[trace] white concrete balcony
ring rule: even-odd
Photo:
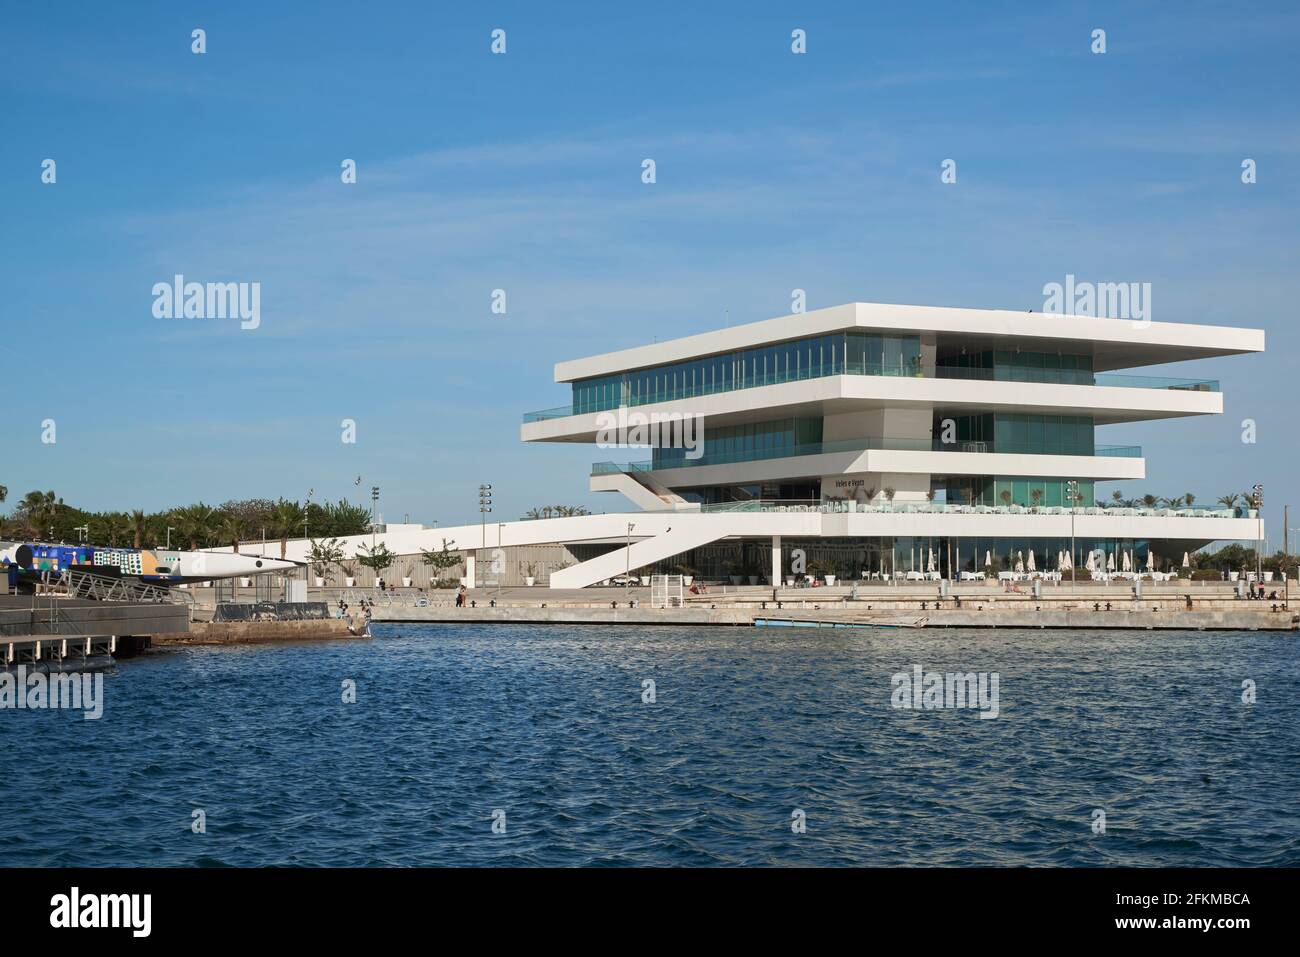
[[[839,374],[683,397],[617,409],[574,414],[572,409],[564,407],[526,415],[520,432],[523,441],[595,442],[601,427],[620,414],[703,416],[710,427],[796,416],[824,416],[876,409],[961,409],[971,412],[1004,412],[1090,416],[1096,425],[1222,413],[1224,403],[1216,381],[1142,376],[1095,377],[1101,384],[1008,381],[942,377]]]

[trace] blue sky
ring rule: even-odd
[[[531,4],[326,4],[126,3],[67,9],[8,6],[0,19],[4,116],[0,182],[4,334],[0,354],[12,400],[0,422],[0,481],[15,495],[40,486],[88,508],[149,508],[241,497],[356,497],[355,477],[382,487],[385,516],[446,524],[477,517],[477,484],[493,483],[502,519],[547,502],[623,507],[585,488],[593,448],[520,444],[520,413],[568,401],[552,374],[555,361],[787,313],[792,288],[807,289],[810,309],[854,300],[1040,310],[1043,284],[1065,278],[1152,282],[1155,320],[1263,326],[1270,352],[1152,370],[1222,379],[1225,416],[1101,429],[1099,441],[1146,446],[1149,480],[1125,485],[1126,494],[1195,492],[1203,500],[1265,482],[1274,543],[1280,543],[1280,506],[1294,491],[1295,432],[1287,417],[1294,372],[1300,142],[1296,56],[1300,11],[1291,4],[968,4]],[[261,282],[262,327],[153,318],[151,286],[179,272],[194,280]],[[508,315],[489,313],[492,289],[508,292]],[[938,182],[943,159],[957,160],[957,185]],[[339,183],[342,159],[357,160],[358,183]],[[808,53],[790,53],[791,29],[807,30]],[[1242,159],[1257,160],[1258,184],[1240,183]],[[341,419],[357,421],[357,444],[339,442]],[[507,54],[489,53],[492,29],[506,29]],[[189,52],[194,27],[207,30],[207,54]],[[1242,418],[1258,422],[1258,443],[1240,442]],[[56,185],[39,182],[44,158],[58,161]],[[1089,52],[1092,29],[1106,29],[1107,53]],[[58,443],[41,444],[41,420],[56,420]],[[643,158],[657,161],[658,183],[641,184]]]

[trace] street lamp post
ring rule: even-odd
[[[169,526],[166,530],[166,548],[170,550],[170,535],[174,528]]]
[[[485,550],[486,546],[485,528],[486,514],[492,512],[492,484],[481,484],[479,487],[479,507],[481,518],[481,550]],[[473,587],[473,581],[470,586]]]
[[[1263,545],[1262,524],[1263,485],[1258,483],[1253,486],[1254,497],[1254,506],[1257,512],[1257,543],[1256,552],[1257,564],[1255,584],[1262,592],[1262,549]]]
[[[1071,527],[1071,548],[1070,552],[1071,578],[1072,591],[1076,590],[1076,557],[1075,510],[1079,494],[1079,488],[1077,480],[1068,480],[1067,485],[1067,491],[1070,501]]]
[[[627,525],[627,538],[625,556],[626,560],[625,571],[625,597],[630,594],[630,550],[631,544],[630,537],[635,526],[632,522]]]
[[[372,553],[376,546],[377,527],[378,519],[378,506],[380,490],[378,486],[372,486],[371,490],[372,506]]]

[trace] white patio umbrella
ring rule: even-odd
[[[1023,551],[1017,551],[1017,559],[1015,565],[1015,572],[1020,573],[1024,572]]]
[[[931,573],[935,571],[935,555],[932,547],[928,551],[927,572]]]
[[[1063,552],[1065,561],[1064,566],[1064,570],[1068,571],[1073,569],[1072,556],[1069,552]]]
[[[1096,565],[1095,550],[1089,550],[1086,561],[1085,568],[1090,574],[1097,570]]]
[[[1037,570],[1036,568],[1035,555],[1032,547],[1029,551],[1027,567],[1029,572],[1033,572]]]
[[[1190,557],[1188,552],[1185,552],[1183,557],[1182,564],[1182,568],[1190,568]]]
[[[992,566],[991,554],[991,550],[986,550],[986,554],[984,566],[987,568]]]
[[[1116,571],[1115,553],[1112,552],[1108,554],[1106,561],[1106,567],[1107,571],[1112,572]]]
[[[1154,570],[1154,565],[1155,559],[1153,551],[1149,549],[1148,552],[1147,568],[1149,571]]]
[[[1122,562],[1123,571],[1128,572],[1132,571],[1132,564],[1131,551],[1125,550],[1123,554],[1123,564]]]

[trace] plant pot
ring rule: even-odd
[[[241,586],[246,587],[250,587],[252,583],[250,578],[245,577],[240,579]]]
[[[345,585],[350,588],[355,586],[355,581],[356,581],[354,577],[345,577]]]
[[[795,577],[788,577],[785,579],[786,587],[793,588],[795,585]]]
[[[730,578],[731,584],[734,586],[740,586],[743,582],[743,576],[737,575],[731,575]]]
[[[315,587],[320,588],[324,587],[325,583],[325,578],[317,576],[314,580],[315,582]]]
[[[525,583],[527,587],[533,587],[535,583],[535,577],[531,576],[525,576]]]
[[[412,579],[408,577],[402,577],[402,583],[403,587],[411,587],[412,583]]]
[[[824,576],[825,580],[827,586],[834,586],[836,580],[836,576],[832,574],[828,574]]]
[[[683,575],[683,586],[689,588],[692,584],[693,580],[693,576],[687,575]]]
[[[758,584],[759,578],[756,574],[748,576],[748,581],[749,585],[753,586]]]

